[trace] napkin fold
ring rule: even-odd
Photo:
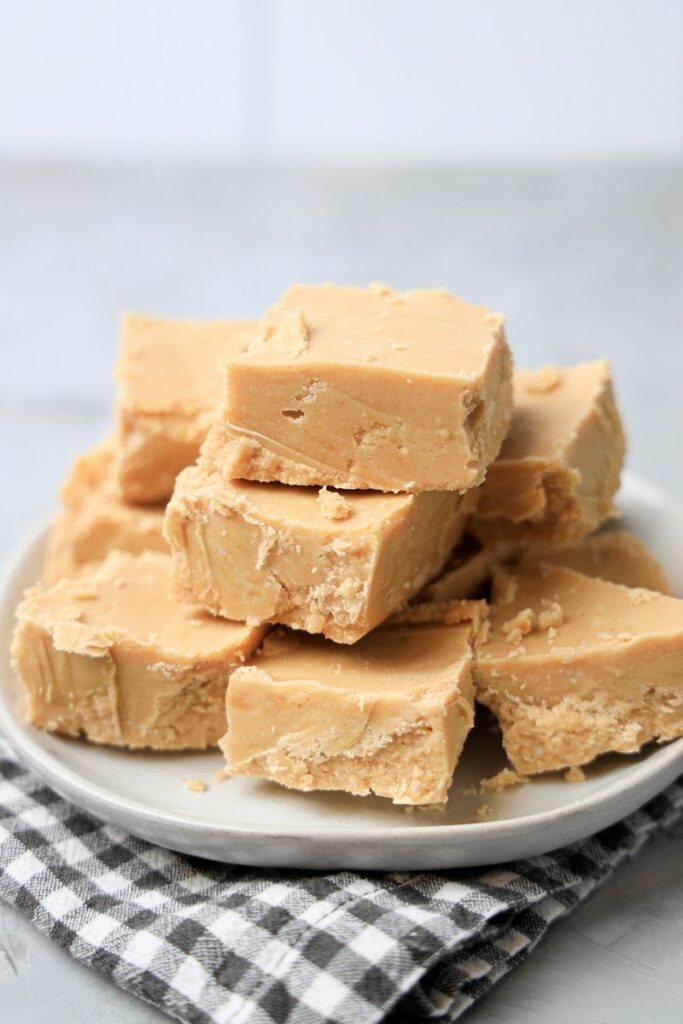
[[[37,927],[83,963],[172,1017],[195,1024],[368,1024],[386,1020],[394,1022],[454,1021],[532,951],[552,922],[566,914],[654,834],[671,826],[683,812],[683,778],[628,818],[585,841],[545,856],[489,868],[420,873],[326,872],[257,869],[218,865],[155,847],[76,809],[26,770],[0,738],[0,897],[19,908]]]

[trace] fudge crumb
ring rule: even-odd
[[[342,520],[347,519],[351,515],[352,509],[350,504],[342,495],[335,491],[330,491],[326,486],[321,488],[318,494],[318,501],[320,508],[320,513],[324,518],[332,520]]]
[[[542,630],[550,629],[552,627],[558,627],[562,625],[564,620],[564,613],[561,605],[555,601],[542,598],[541,603],[544,610],[539,613],[538,618],[538,627]]]
[[[489,778],[482,779],[480,783],[481,791],[491,791],[498,792],[510,787],[524,784],[529,782],[529,777],[518,774],[515,770],[508,768],[504,768],[495,775]]]
[[[193,792],[204,793],[208,788],[207,783],[200,779],[196,778],[197,779],[184,779],[183,784],[186,790]]]
[[[544,366],[531,375],[526,382],[526,389],[533,394],[545,394],[555,389],[561,383],[561,373],[556,367],[548,366]]]
[[[469,797],[478,795],[478,790],[476,786],[469,786],[463,790],[463,795]]]
[[[532,632],[534,628],[534,618],[532,610],[529,607],[520,611],[511,619],[503,623],[502,627],[502,631],[508,643],[517,645],[521,643],[522,638]]]
[[[476,810],[477,817],[484,818],[492,813],[492,807],[487,804],[481,804]]]
[[[582,768],[578,766],[575,766],[568,769],[564,774],[565,781],[570,782],[583,782],[586,780],[586,776]]]

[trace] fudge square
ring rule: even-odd
[[[75,460],[71,470],[61,489],[61,509],[52,525],[42,580],[49,584],[64,576],[74,576],[88,563],[103,560],[112,549],[119,549],[138,554],[145,550],[168,551],[162,532],[164,506],[134,506],[122,501],[116,471],[116,449],[114,439],[108,438]]]
[[[548,366],[536,371],[516,371],[514,375],[514,400],[512,422],[498,459],[490,466],[470,529],[484,543],[546,541],[560,544],[581,538],[613,514],[612,498],[618,487],[625,448],[625,439],[615,402],[609,366],[604,360],[561,369]]]
[[[255,325],[244,322],[205,322],[175,321],[137,314],[127,314],[122,317],[117,371],[117,423],[119,454],[118,475],[123,497],[128,501],[141,503],[162,502],[170,498],[177,473],[194,462],[221,400],[225,365],[229,359],[245,351]]]
[[[173,554],[176,591],[180,599],[196,602],[215,614],[252,623],[277,622],[324,635],[340,643],[354,643],[412,597],[441,568],[461,534],[474,498],[471,492],[462,497],[456,492],[430,492],[416,495],[369,492],[346,492],[235,480],[225,481],[204,454],[197,464],[180,474],[165,517],[164,534]]]
[[[453,772],[473,720],[472,656],[485,607],[482,601],[435,606],[417,622],[401,616],[366,636],[353,646],[340,646],[324,639],[278,628],[266,637],[263,648],[248,665],[237,669],[231,675],[226,697],[228,729],[220,744],[226,758],[228,773],[264,777],[296,790],[342,790],[357,795],[378,794],[400,804],[444,804]]]
[[[29,721],[41,728],[115,746],[171,750],[200,749],[215,745],[225,729],[224,698],[229,672],[251,655],[265,634],[262,628],[216,619],[196,607],[181,604],[170,596],[171,558],[167,554],[147,552],[137,556],[118,551],[76,580],[63,579],[47,589],[40,584],[28,592],[18,609],[12,652],[17,671],[29,695]]]
[[[466,303],[444,291],[415,291],[401,294],[383,286],[351,287],[294,285],[263,318],[246,353],[227,365],[225,404],[208,442],[224,477],[306,485],[333,485],[341,488],[407,492],[464,490],[482,482],[488,464],[496,457],[509,424],[511,408],[511,357],[504,337],[503,316]]]
[[[516,570],[501,570],[494,578],[489,640],[481,647],[475,670],[476,698],[492,709],[500,723],[505,748],[514,769],[525,774],[579,766],[610,750],[630,754],[652,739],[663,741],[683,736],[683,601],[641,588],[632,588],[585,576],[563,567],[540,563],[519,566]]]

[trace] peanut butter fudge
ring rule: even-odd
[[[20,676],[29,696],[29,720],[38,727],[74,736],[81,734],[93,742],[136,748],[144,747],[167,750],[198,749],[215,745],[225,728],[224,699],[229,673],[256,649],[265,629],[213,618],[203,610],[178,602],[170,595],[171,558],[166,554],[148,552],[137,556],[115,551],[91,572],[74,580],[63,579],[47,589],[40,584],[27,593],[19,608],[12,653]]]
[[[683,735],[683,602],[643,588],[631,588],[586,576],[562,567],[539,563],[497,572],[494,580],[489,639],[481,648],[475,670],[477,699],[495,712],[501,726],[505,749],[515,770],[527,774],[579,766],[610,750],[630,754],[652,739],[666,741]]]
[[[441,568],[461,534],[473,497],[452,492],[431,492],[418,495],[344,492],[343,518],[329,518],[330,491],[321,498],[318,489],[224,479],[214,470],[209,459],[203,455],[198,464],[180,474],[165,518],[164,532],[173,554],[176,591],[181,599],[197,602],[215,614],[255,623],[277,622],[324,635],[340,643],[354,643],[415,594]]]
[[[498,459],[489,468],[470,529],[485,544],[507,541],[526,543],[537,541],[564,543],[581,538],[613,514],[612,498],[618,487],[626,444],[614,397],[609,366],[604,360],[561,369],[548,366],[536,371],[516,371],[514,375],[514,400],[512,422]]]
[[[645,588],[672,596],[672,590],[662,568],[637,537],[625,529],[611,529],[568,545],[548,545],[532,546],[524,550],[519,557],[522,562],[545,562],[565,567],[588,576],[595,577],[627,586]]]
[[[195,461],[221,399],[225,366],[228,360],[245,351],[255,325],[243,322],[205,322],[175,321],[128,313],[122,318],[117,380],[118,384],[117,413],[119,456],[118,473],[122,494],[127,501],[145,503],[166,501],[170,497],[177,474]]]
[[[224,477],[307,485],[332,485],[340,488],[403,492],[463,490],[480,484],[508,429],[511,407],[511,357],[504,337],[503,316],[466,303],[444,291],[396,292],[379,284],[368,288],[294,285],[263,318],[246,353],[227,365],[225,405],[207,443]]]
[[[342,790],[362,796],[372,792],[401,804],[442,804],[445,800],[457,760],[473,721],[472,654],[485,605],[474,602],[442,606],[416,624],[408,617],[377,629],[353,646],[339,646],[327,640],[279,629],[267,636],[261,652],[231,675],[226,698],[228,730],[220,744],[226,756],[228,773],[259,776],[299,790]]]
[[[61,490],[61,510],[52,526],[43,576],[45,583],[51,583],[64,576],[74,576],[88,563],[103,560],[112,549],[122,549],[136,554],[144,550],[168,551],[162,532],[164,506],[132,506],[123,501],[117,481],[115,447],[111,437],[76,459],[70,473]]]

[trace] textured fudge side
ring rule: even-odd
[[[541,563],[500,572],[495,576],[490,639],[482,646],[475,669],[476,698],[495,712],[502,729],[504,746],[515,770],[527,774],[581,765],[608,751],[633,752],[652,739],[669,740],[683,735],[683,602],[643,588],[631,588],[582,575],[568,569]]]
[[[177,594],[184,599],[195,601],[214,613],[249,622],[277,622],[329,637],[341,643],[355,642],[413,596],[441,567],[459,538],[473,498],[452,492],[396,495],[371,492],[332,492],[275,484],[223,480],[205,458],[181,474],[165,517],[164,532],[173,554]]]
[[[521,553],[520,562],[544,562],[568,568],[585,575],[636,588],[645,588],[672,596],[673,591],[661,566],[638,538],[628,531],[621,529],[610,529],[572,544],[560,546],[552,545],[531,546]]]
[[[164,506],[131,506],[122,500],[116,477],[115,442],[110,438],[76,459],[61,491],[61,510],[52,525],[43,576],[44,581],[49,584],[65,576],[74,576],[88,563],[103,560],[111,550],[116,549],[137,553],[147,550],[168,551],[162,532]]]
[[[488,464],[496,457],[508,428],[511,409],[511,358],[504,336],[502,316],[465,303],[446,292],[418,291],[402,294],[381,286],[366,288],[299,285],[289,289],[263,319],[246,354],[231,362],[227,369],[225,403],[208,445],[224,477],[397,492],[464,490],[481,483]]]
[[[401,623],[382,626],[351,647],[341,647],[327,640],[278,629],[265,640],[262,651],[246,666],[232,673],[226,697],[228,732],[221,742],[230,773],[264,777],[296,790],[342,790],[357,795],[378,794],[401,804],[440,804],[445,802],[453,771],[473,721],[472,650],[479,627],[482,610],[470,603],[455,615],[441,609],[439,617],[425,617],[423,624]]]
[[[484,543],[545,541],[561,544],[581,538],[613,514],[612,498],[618,487],[625,449],[624,435],[615,402],[608,363],[601,361],[562,369],[547,366],[535,372],[516,371],[514,375],[514,403],[511,427],[498,458],[490,467],[469,529]]]
[[[125,500],[142,503],[166,501],[170,497],[177,474],[195,461],[221,399],[226,362],[246,350],[254,325],[242,322],[194,322],[174,321],[129,313],[122,318],[117,378],[117,417],[119,454],[118,477]]]
[[[259,644],[265,630],[216,619],[195,607],[180,604],[171,597],[171,556],[150,552],[136,556],[116,551],[90,573],[75,580],[63,579],[47,589],[38,584],[19,605],[12,653],[20,677],[29,695],[29,720],[38,727],[70,735],[84,735],[89,741],[133,748],[144,747],[169,750],[198,749],[215,745],[225,728],[224,699],[229,672],[247,658]]]

